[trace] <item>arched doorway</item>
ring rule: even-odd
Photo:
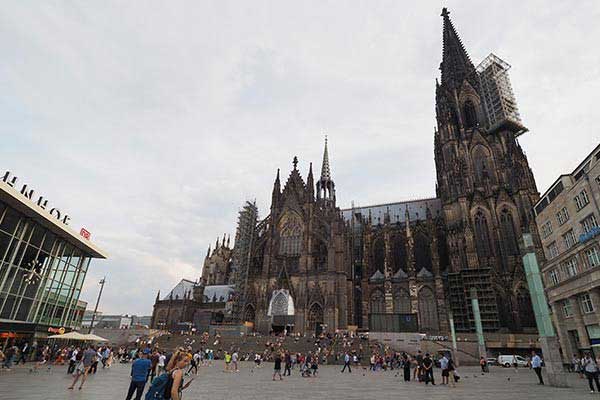
[[[308,331],[313,331],[317,335],[321,334],[322,329],[322,325],[324,321],[324,315],[322,307],[317,303],[313,303],[309,310],[308,325]]]
[[[293,299],[288,290],[284,289],[273,291],[267,315],[271,317],[271,331],[275,333],[283,332],[287,330],[288,333],[292,331],[294,326],[294,318],[295,312]]]

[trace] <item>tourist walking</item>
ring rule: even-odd
[[[131,380],[127,395],[125,400],[130,400],[135,392],[136,392],[135,400],[140,400],[152,366],[152,362],[148,357],[150,353],[150,349],[144,349],[140,357],[132,363],[131,372]]]
[[[231,367],[233,371],[238,372],[239,372],[238,363],[239,356],[237,351],[235,349],[231,356]]]
[[[290,351],[286,351],[284,357],[284,371],[283,376],[291,376],[292,357],[291,356],[289,352]]]
[[[82,379],[79,388],[81,390],[85,382],[94,362],[98,363],[97,362],[97,353],[95,349],[91,345],[82,353],[81,361],[77,367],[75,374],[74,379],[71,385],[67,388],[72,390],[81,376]]]
[[[600,384],[598,376],[599,374],[599,370],[596,361],[591,357],[588,352],[583,360],[583,367],[584,373],[587,378],[590,389],[590,394],[595,392],[593,383],[595,382],[596,388],[600,393]]]
[[[413,380],[417,380],[421,381],[422,370],[423,356],[421,350],[418,350],[417,354],[415,358],[416,363],[416,367],[413,374]]]
[[[537,376],[539,381],[538,385],[544,385],[544,382],[542,376],[542,362],[541,358],[537,355],[535,351],[532,351],[531,367],[533,369]]]
[[[277,380],[275,378],[277,375],[281,381],[283,378],[281,374],[281,366],[282,360],[281,355],[278,351],[275,355],[274,362],[274,371],[272,379],[273,381]]]
[[[30,349],[28,342],[27,343],[26,341],[20,350],[20,355],[18,361],[16,362],[17,366],[21,361],[23,365],[24,364],[26,363],[26,359]]]
[[[344,366],[341,371],[342,374],[344,372],[346,368],[348,368],[348,372],[351,373],[351,367],[350,362],[351,364],[351,358],[348,352],[346,352],[344,356]]]

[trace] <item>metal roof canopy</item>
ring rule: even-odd
[[[59,237],[65,240],[77,248],[83,251],[89,256],[95,258],[106,259],[109,255],[99,248],[90,241],[82,237],[68,227],[59,222],[48,213],[42,212],[35,207],[34,203],[22,196],[18,191],[9,189],[0,184],[0,201],[4,202],[19,212],[32,219],[36,222],[48,229]]]

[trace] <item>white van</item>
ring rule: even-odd
[[[528,361],[524,358],[522,356],[516,355],[499,355],[497,360],[498,364],[502,366],[507,368],[512,366],[516,363],[519,367],[527,367],[528,365]]]

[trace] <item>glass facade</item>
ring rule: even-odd
[[[92,257],[30,218],[0,200],[0,328],[3,323],[29,323],[74,329],[79,327],[82,315],[82,303],[79,299],[82,286]]]

